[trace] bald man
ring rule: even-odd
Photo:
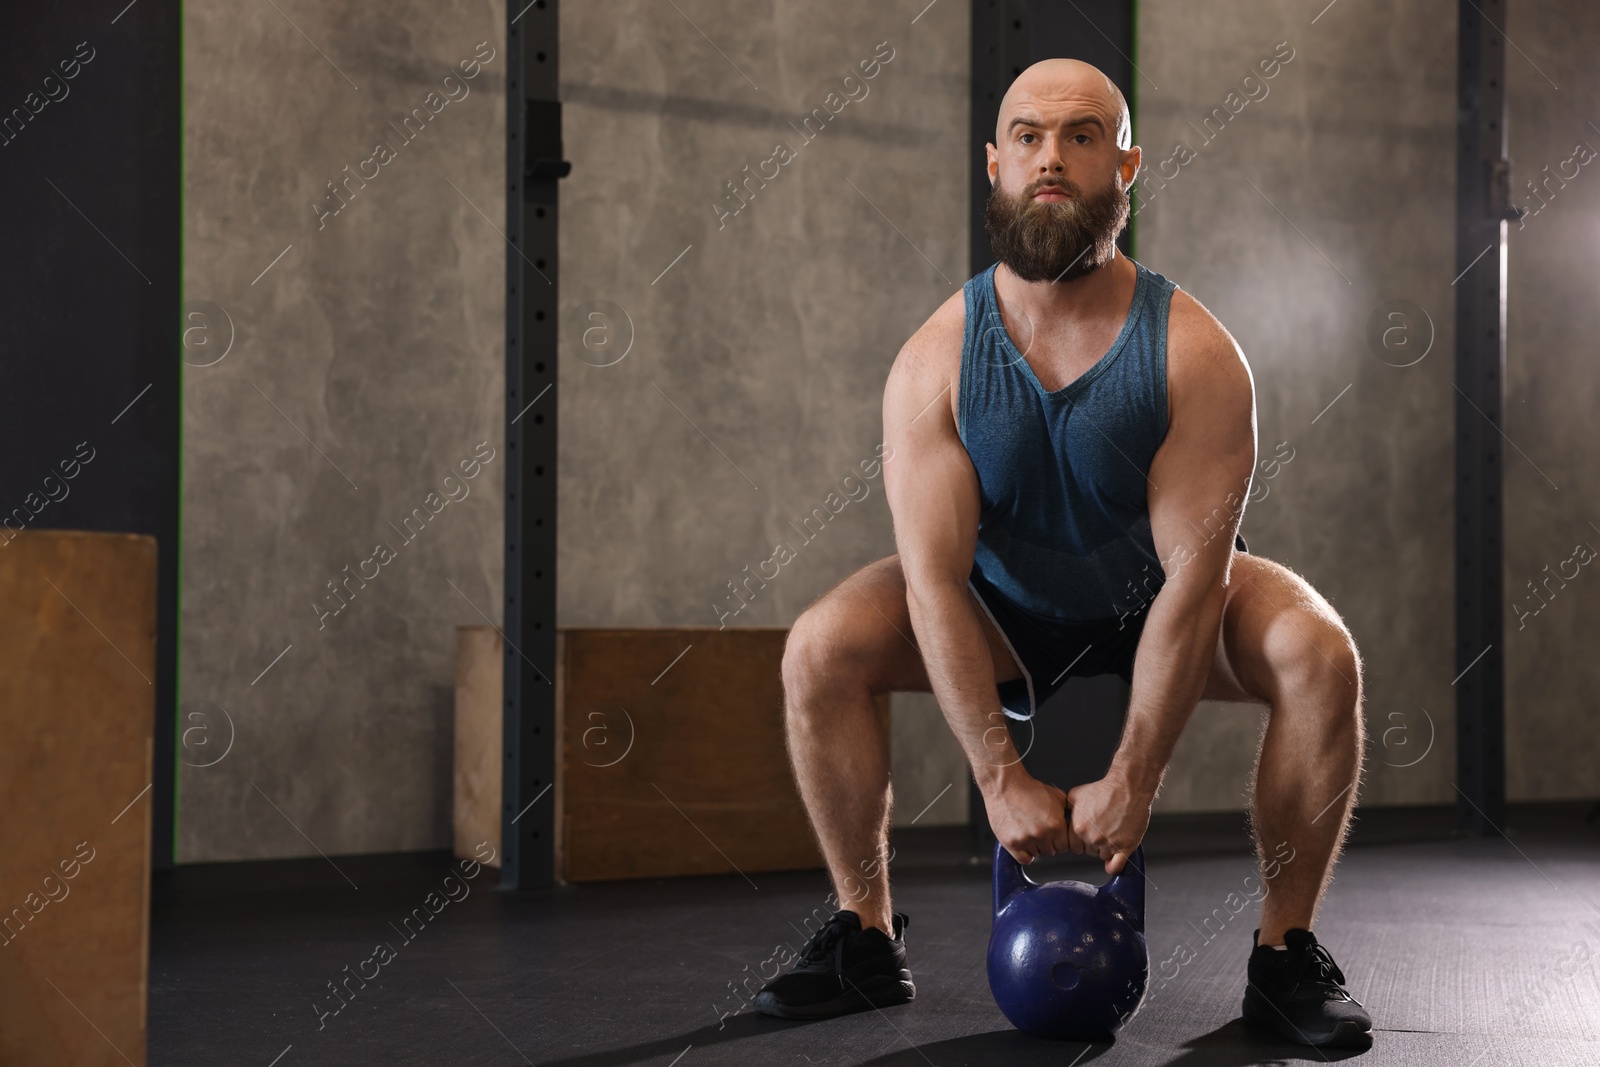
[[[1121,870],[1146,833],[1154,800],[1180,734],[1200,699],[1261,704],[1268,710],[1250,805],[1264,901],[1244,988],[1244,1018],[1303,1045],[1368,1045],[1371,1021],[1311,929],[1353,807],[1363,748],[1361,657],[1346,627],[1324,597],[1291,569],[1248,552],[1238,531],[1257,458],[1251,371],[1232,335],[1194,298],[1116,248],[1141,160],[1123,96],[1104,74],[1083,62],[1055,59],[1030,66],[1006,92],[986,163],[992,186],[985,222],[999,264],[971,278],[899,351],[884,389],[885,483],[899,552],[852,574],[806,610],[791,629],[782,664],[790,758],[841,908],[806,942],[795,967],[759,992],[757,1010],[788,1018],[815,1019],[913,999],[903,934],[909,918],[891,908],[886,841],[892,803],[889,758],[873,712],[875,692],[932,691],[968,759],[996,838],[1021,863],[1066,851],[1098,857],[1110,874]],[[1106,777],[1064,792],[1026,772],[1004,720],[1027,720],[1069,677],[1115,673],[1132,683],[1126,725]],[[1153,945],[1156,967],[1182,967],[1185,946]]]

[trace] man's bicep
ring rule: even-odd
[[[932,579],[953,579],[964,585],[971,569],[975,551],[980,497],[976,473],[957,432],[950,409],[950,386],[928,370],[903,358],[897,362],[885,389],[884,414],[885,441],[893,460],[884,466],[885,489],[893,519],[897,549],[909,585]]]
[[[1254,398],[1248,371],[1229,338],[1226,349],[1209,359],[1196,361],[1179,401],[1173,405],[1168,433],[1150,466],[1148,496],[1153,541],[1169,581],[1187,572],[1208,582],[1221,576],[1244,512],[1255,460]]]

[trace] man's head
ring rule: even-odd
[[[1129,218],[1128,189],[1137,173],[1141,151],[1131,144],[1131,118],[1121,91],[1095,66],[1073,59],[1047,59],[1031,66],[1015,79],[1001,102],[994,143],[986,147],[992,190],[984,218],[996,257],[1025,281],[1071,281],[1113,261],[1116,238]]]

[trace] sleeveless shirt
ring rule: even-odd
[[[1149,466],[1166,433],[1168,422],[1166,360],[1168,312],[1176,284],[1136,262],[1137,276],[1131,307],[1119,334],[1098,362],[1065,387],[1048,392],[1007,333],[995,295],[993,265],[964,284],[966,317],[960,371],[957,430],[976,470],[982,495],[979,530],[971,580],[985,599],[997,595],[1045,621],[1078,622],[1112,619],[1143,610],[1165,579],[1152,538],[1147,497]]]

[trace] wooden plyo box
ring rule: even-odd
[[[558,878],[567,882],[815,868],[823,865],[789,765],[784,734],[781,664],[786,628],[562,629],[557,634],[556,696],[558,721],[556,809]],[[456,853],[465,857],[481,838],[499,848],[502,688],[501,636],[489,627],[461,627],[458,633],[454,828]],[[886,693],[876,699],[879,726],[888,742],[889,699]]]
[[[121,1065],[146,1063],[146,997],[151,831],[151,783],[156,671],[157,552],[154,538],[124,534],[25,530],[0,544],[0,813],[0,1063],[8,1067]]]
[[[787,628],[642,628],[638,629],[565,629],[558,633],[557,703],[560,710],[558,840],[558,866],[567,881],[576,881],[817,868],[823,864],[789,764],[784,733],[781,663]],[[877,698],[880,726],[888,738],[888,695]]]
[[[454,856],[481,861],[480,843],[488,842],[496,859],[487,865],[498,869],[501,846],[503,742],[503,640],[499,631],[489,626],[458,626],[457,631],[454,732],[452,830]]]

